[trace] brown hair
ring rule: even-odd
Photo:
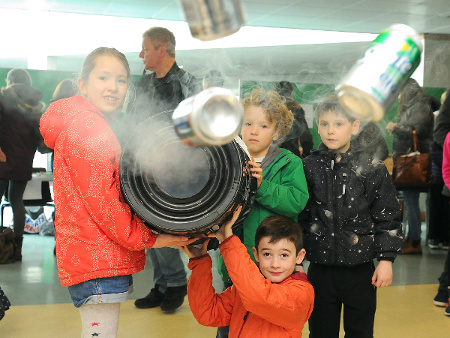
[[[86,56],[85,60],[84,60],[80,76],[83,81],[88,81],[89,76],[95,66],[96,59],[101,56],[113,56],[117,58],[121,62],[125,68],[127,72],[127,79],[129,84],[131,81],[131,73],[130,69],[129,64],[124,54],[114,48],[103,47],[99,47]]]
[[[273,215],[265,218],[258,227],[256,231],[255,238],[255,247],[258,251],[258,246],[260,242],[263,237],[270,237],[269,243],[276,243],[282,239],[286,239],[289,241],[293,242],[296,248],[296,254],[298,254],[303,247],[303,234],[299,224],[290,218],[282,215]]]
[[[288,110],[281,96],[277,92],[273,91],[267,92],[261,89],[254,89],[250,94],[241,101],[245,109],[251,106],[261,107],[264,111],[269,122],[274,123],[276,127],[276,131],[279,133],[279,138],[281,138],[289,133],[294,119],[292,112]]]

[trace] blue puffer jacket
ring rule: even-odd
[[[353,151],[352,147],[344,154],[329,152],[325,145],[321,144],[318,149],[312,151],[310,156],[303,160],[305,175],[307,180],[310,197],[307,205],[300,215],[299,222],[303,227],[305,236],[304,243],[308,260],[315,263],[328,265],[352,266],[367,262],[376,257],[379,260],[394,260],[401,246],[402,238],[402,233],[399,204],[396,198],[396,192],[391,178],[383,162],[372,162],[363,156],[363,151]],[[342,157],[338,163],[338,156]]]

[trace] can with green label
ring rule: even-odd
[[[413,28],[403,24],[395,24],[380,33],[363,55],[352,68],[344,79],[336,88],[336,93],[343,108],[352,115],[362,120],[369,121],[378,121],[382,119],[385,113],[395,101],[401,89],[420,63],[423,46],[418,34]]]

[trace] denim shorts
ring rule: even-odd
[[[114,303],[124,302],[128,300],[128,294],[133,291],[133,282],[132,275],[122,276],[108,277],[89,280],[78,284],[74,285],[68,287],[74,305],[78,308],[85,304]]]

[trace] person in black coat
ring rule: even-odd
[[[330,95],[319,103],[315,112],[318,129],[322,142],[303,162],[310,197],[306,206],[298,218],[304,232],[304,245],[309,262],[308,277],[315,290],[315,304],[309,323],[310,337],[338,337],[339,331],[342,305],[344,309],[344,325],[346,333],[358,337],[373,337],[373,326],[376,307],[376,288],[389,286],[392,280],[392,263],[395,259],[402,243],[402,229],[400,221],[401,212],[392,180],[383,162],[374,160],[366,156],[365,150],[351,140],[351,136],[357,133],[360,122],[349,115],[341,108],[336,95]],[[379,261],[376,268],[373,261],[375,258]]]
[[[365,155],[373,160],[378,161],[384,161],[389,155],[389,150],[384,137],[377,123],[371,122],[361,126],[362,130],[353,138],[352,142],[358,143],[360,147],[364,149]]]
[[[14,258],[17,262],[22,260],[21,252],[25,222],[25,209],[23,201],[23,196],[27,183],[32,177],[32,169],[34,156],[40,139],[39,122],[45,105],[41,102],[44,94],[31,86],[31,78],[26,70],[20,69],[13,69],[8,72],[6,81],[7,86],[1,89],[0,98],[0,197],[8,190],[8,196],[13,212],[14,231],[16,244]]]
[[[138,123],[151,118],[155,121],[167,119],[171,120],[172,112],[180,102],[201,91],[200,84],[193,75],[178,67],[175,58],[175,49],[176,43],[174,34],[165,28],[161,27],[153,27],[143,33],[142,50],[139,55],[143,60],[145,71],[142,77],[136,81],[136,96],[127,109],[126,119],[128,123]],[[149,308],[160,307],[165,313],[170,313],[182,305],[187,291],[187,278],[184,264],[181,258],[179,250],[168,247],[147,250],[152,262],[153,276],[153,287],[145,297],[137,299],[134,303],[137,308]],[[127,127],[127,134],[135,129]],[[116,128],[115,133],[119,133]],[[123,139],[122,134],[119,139]],[[147,71],[151,71],[148,75]]]
[[[409,79],[406,84],[400,92],[397,123],[389,122],[386,128],[393,134],[393,162],[399,156],[407,154],[414,151],[413,136],[412,130],[415,129],[418,139],[419,152],[424,153],[430,153],[430,144],[432,139],[433,125],[434,120],[432,106],[429,96],[425,95],[424,91],[414,79]],[[421,239],[421,214],[419,202],[420,191],[416,189],[404,189],[403,192],[404,201],[406,205],[408,225],[408,231],[402,249],[402,253],[407,254],[422,254]]]
[[[285,98],[285,106],[294,114],[294,121],[289,134],[285,137],[283,142],[278,146],[280,147],[289,150],[299,157],[304,158],[308,156],[313,148],[313,138],[305,118],[305,112],[299,104],[292,99],[294,87],[289,81],[281,81],[275,85],[274,90]]]

